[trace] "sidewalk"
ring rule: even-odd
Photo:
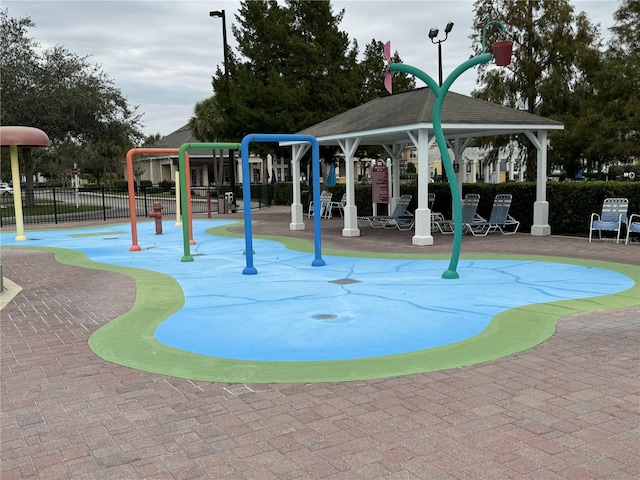
[[[2,249],[3,275],[24,288],[1,310],[1,478],[78,479],[439,479],[631,479],[640,476],[640,307],[582,314],[560,320],[556,334],[538,347],[493,362],[452,370],[380,380],[331,384],[272,384],[246,385],[194,382],[130,369],[102,361],[86,346],[89,335],[102,325],[129,310],[136,296],[131,278],[119,274],[58,264],[50,253],[31,250]],[[462,252],[567,256],[640,265],[638,245],[617,245],[567,237],[536,237],[520,234],[514,236],[464,237]],[[323,248],[408,253],[450,253],[451,236],[435,235],[433,247],[412,247],[411,232],[362,229],[360,238],[341,237],[341,219],[323,220]],[[289,231],[289,209],[274,207],[254,212],[254,234],[284,235],[312,239],[311,222],[304,231]],[[243,218],[236,213],[223,218]]]

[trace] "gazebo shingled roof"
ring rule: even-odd
[[[325,145],[334,143],[331,139],[344,138],[354,135],[362,138],[361,144],[365,145],[385,143],[396,143],[399,132],[402,141],[406,141],[407,136],[402,133],[409,128],[432,123],[432,112],[435,96],[428,87],[418,89],[378,98],[303,130],[298,133],[312,135]],[[524,125],[529,129],[562,129],[562,124],[556,121],[453,92],[448,92],[443,104],[441,118],[445,136],[472,137],[491,135],[497,130],[522,130]]]

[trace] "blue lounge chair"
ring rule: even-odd
[[[589,242],[591,242],[593,231],[597,231],[600,240],[603,240],[602,235],[602,231],[616,233],[616,243],[619,243],[623,224],[627,224],[628,199],[624,198],[605,198],[603,204],[601,213],[592,213],[590,220]]]

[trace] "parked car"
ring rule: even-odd
[[[0,193],[3,195],[13,195],[13,188],[9,186],[9,185],[5,183],[6,184],[0,184]]]

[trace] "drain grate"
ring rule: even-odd
[[[331,320],[337,318],[337,315],[331,314],[317,314],[312,317],[319,320]]]
[[[340,285],[346,285],[356,283],[361,283],[361,281],[353,279],[345,278],[342,279],[332,280],[328,282]]]

